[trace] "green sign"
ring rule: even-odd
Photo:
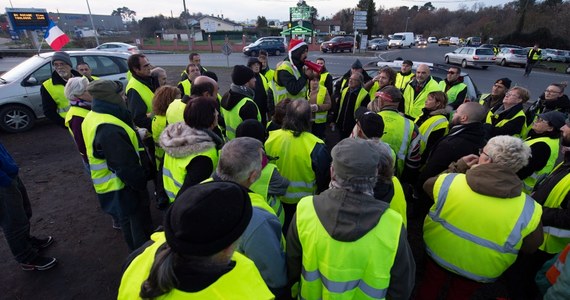
[[[290,7],[290,10],[291,20],[310,20],[311,18],[312,7],[305,5],[301,5],[303,6]]]

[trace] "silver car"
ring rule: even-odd
[[[493,65],[496,59],[492,49],[487,48],[467,47],[461,47],[452,52],[447,53],[444,55],[444,59],[447,64],[460,64],[464,69],[468,66],[480,67],[483,69],[487,69],[489,65]]]
[[[51,63],[53,52],[36,55],[26,60],[0,76],[0,129],[11,133],[22,132],[31,129],[37,119],[44,117],[40,89],[43,82],[51,77],[53,70]],[[80,62],[86,62],[92,70],[92,74],[102,79],[119,80],[126,86],[128,66],[127,65],[128,53],[114,53],[98,51],[67,51],[74,67]]]
[[[500,64],[501,66],[516,65],[524,67],[526,64],[526,53],[524,49],[518,48],[502,48],[496,56],[496,61],[495,59],[496,64]]]
[[[95,48],[89,49],[86,50],[91,51],[97,51],[118,52],[126,52],[131,54],[135,54],[139,53],[139,50],[137,46],[131,45],[126,43],[118,42],[107,42],[109,43],[104,43]]]

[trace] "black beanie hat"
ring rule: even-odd
[[[244,85],[249,81],[255,76],[254,72],[248,67],[243,65],[235,65],[232,72],[231,76],[232,78],[232,82],[236,85],[240,86]]]
[[[498,83],[504,85],[506,89],[509,89],[511,86],[512,81],[508,78],[502,78],[498,79],[495,83]]]
[[[262,64],[261,63],[257,57],[250,57],[248,60],[247,66],[250,67],[254,64],[259,64],[260,68]]]
[[[178,195],[173,204],[166,213],[164,224],[166,241],[176,253],[197,256],[209,256],[219,252],[228,247],[240,237],[249,224],[252,214],[252,207],[250,198],[246,189],[236,183],[225,181],[215,181],[196,185],[187,189],[183,193]]]
[[[250,137],[258,140],[262,143],[265,143],[267,137],[266,135],[266,131],[261,122],[255,119],[248,119],[240,123],[236,129],[236,137]]]

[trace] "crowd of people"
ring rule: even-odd
[[[345,299],[468,299],[489,283],[504,281],[509,299],[561,299],[570,297],[570,266],[564,264],[570,244],[570,102],[564,92],[565,84],[554,83],[527,109],[524,104],[532,97],[526,88],[512,85],[510,78],[501,78],[479,99],[469,99],[459,66],[449,68],[446,79],[436,81],[427,65],[404,60],[400,71],[382,67],[372,78],[357,59],[335,85],[322,57],[315,62],[321,67],[307,67],[308,46],[301,40],[292,39],[285,59],[271,69],[265,52],[232,69],[230,90],[220,94],[217,75],[201,66],[199,53],[192,53],[177,86],[167,85],[165,70],[153,67],[144,53],[129,56],[129,84],[96,78],[86,63],[79,63],[74,70],[68,53],[56,52],[52,59],[53,76],[41,86],[44,115],[70,131],[103,210],[112,217],[114,227],[121,230],[129,251],[118,293],[118,299],[193,297],[203,299]],[[53,237],[38,238],[30,235],[31,207],[15,162],[0,144],[0,204],[10,209],[0,210],[0,222],[12,253],[24,270],[46,270],[56,265],[57,259],[38,254],[53,242]],[[423,235],[424,253],[412,253],[408,234]],[[150,210],[152,203],[165,212],[162,227],[152,225]],[[422,262],[423,277],[416,283],[416,262]],[[423,232],[407,232],[413,221]],[[147,190],[149,180],[154,191]]]

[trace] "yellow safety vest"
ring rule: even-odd
[[[85,143],[88,160],[89,161],[91,177],[93,182],[96,193],[101,194],[121,190],[125,185],[123,181],[118,177],[116,176],[115,172],[109,169],[105,158],[98,158],[94,156],[93,143],[95,139],[98,126],[105,124],[111,124],[120,127],[125,130],[130,140],[134,150],[140,158],[139,152],[144,151],[144,148],[140,145],[137,134],[133,129],[121,120],[111,115],[90,111],[86,116],[82,124],[82,132]]]
[[[317,93],[316,104],[320,106],[321,105],[323,104],[326,99],[327,91],[326,87],[320,86],[319,85],[319,89]],[[314,122],[315,124],[319,124],[326,123],[327,117],[327,111],[320,111],[322,112],[317,112],[315,113]],[[307,91],[307,99],[310,99],[310,91]]]
[[[570,243],[570,229],[565,229],[549,226],[543,226],[544,238],[544,243],[538,248],[543,251],[552,254],[558,253],[564,249],[566,245]],[[559,181],[550,192],[543,206],[549,208],[562,209],[561,204],[570,191],[570,174],[568,174]],[[560,163],[554,170],[558,169],[564,163]]]
[[[390,110],[383,110],[378,113],[382,118],[385,126],[384,129],[384,133],[381,140],[389,145],[396,154],[396,176],[400,176],[404,169],[405,162],[409,147],[413,137],[414,125],[412,121],[400,115],[398,112]]]
[[[309,132],[304,132],[298,137],[293,137],[293,132],[289,130],[280,129],[269,132],[269,136],[265,144],[265,149],[269,157],[280,157],[274,162],[280,171],[281,175],[290,180],[290,185],[288,186],[286,195],[278,197],[282,203],[294,204],[304,197],[316,194],[316,177],[312,167],[311,154],[317,143],[325,144],[323,141]]]
[[[185,292],[180,290],[174,289],[155,299],[256,299],[274,299],[273,295],[268,288],[255,265],[251,260],[238,252],[234,252],[232,258],[235,263],[235,267],[227,273],[223,275],[206,289],[196,292]],[[139,295],[142,283],[148,278],[158,250],[167,241],[163,232],[158,232],[151,235],[151,240],[156,241],[133,260],[123,275],[120,285],[117,299],[123,300],[142,299]]]
[[[465,174],[450,173],[438,176],[434,186],[434,195],[435,203],[431,208],[424,222],[423,235],[428,255],[439,265],[452,272],[475,281],[484,283],[493,282],[514,262],[522,245],[523,239],[535,230],[539,225],[542,213],[541,206],[529,196],[523,193],[513,198],[498,198],[477,193],[471,190],[467,182]]]
[[[181,81],[177,84],[182,85],[183,89],[183,94],[182,96],[186,95],[190,96],[191,94],[191,88],[192,84],[189,79],[186,79]]]
[[[508,119],[504,119],[493,125],[493,119],[497,119],[499,114],[495,114],[490,111],[487,113],[486,122],[488,124],[490,124],[497,128],[503,126],[509,122],[521,116],[523,117],[525,121],[524,120],[521,130],[521,132],[512,136],[518,137],[522,137],[524,136],[526,120],[526,116],[523,110],[522,109],[518,112],[512,117]]]
[[[550,155],[548,160],[545,166],[541,170],[535,171],[532,175],[528,177],[523,180],[523,191],[530,195],[534,187],[541,181],[552,171],[555,166],[559,153],[559,147],[560,143],[558,138],[540,137],[524,141],[529,147],[538,142],[543,142],[547,144],[550,149]]]
[[[285,86],[281,86],[275,77],[275,96],[274,94],[275,104],[276,104],[283,100],[287,98],[294,99],[301,99],[305,97],[307,88],[307,84],[298,94],[292,95],[294,94],[289,93]],[[294,67],[292,65],[290,61],[283,61],[278,67],[275,73],[276,78],[279,71],[285,71],[295,76],[296,79],[299,79],[301,77],[301,73]]]
[[[70,106],[69,110],[68,111],[65,116],[65,125],[68,129],[73,138],[75,136],[74,135],[70,127],[70,123],[71,119],[75,116],[81,117],[84,119],[86,116],[90,111],[90,110],[77,106]]]
[[[155,159],[157,171],[160,171],[160,164],[163,160],[165,152],[160,146],[159,141],[160,136],[163,131],[167,125],[166,116],[154,115],[152,121],[152,134],[155,147]]]
[[[430,136],[432,132],[442,129],[446,129],[444,135],[447,135],[449,128],[449,121],[445,116],[441,115],[436,115],[430,117],[422,123],[419,127],[419,131],[421,135],[420,138],[420,154],[423,154],[427,146],[428,141]],[[416,117],[415,123],[417,123],[420,117]]]
[[[354,106],[354,114],[356,111],[361,105],[364,99],[364,98],[368,96],[368,91],[361,87],[357,96],[356,102]],[[340,116],[340,110],[342,109],[344,101],[345,101],[345,97],[349,89],[349,87],[347,87],[343,89],[340,100],[339,105],[339,113],[336,121],[339,122]]]
[[[169,105],[166,112],[166,120],[167,124],[173,124],[179,122],[184,122],[184,111],[186,107],[186,103],[182,102],[182,100],[180,99],[175,99]]]
[[[390,208],[397,212],[402,216],[402,220],[405,227],[407,227],[407,205],[405,195],[401,184],[397,177],[393,176],[392,181],[394,188],[394,194],[392,199],[390,203]]]
[[[528,52],[527,57],[531,58],[534,61],[538,61],[541,57],[541,55],[539,55],[539,51],[540,53],[541,51],[540,47],[539,49],[535,51],[532,49]],[[532,57],[531,55],[532,52]]]
[[[144,84],[134,77],[132,77],[128,82],[125,93],[127,93],[132,89],[134,89],[139,95],[140,96],[147,107],[147,111],[145,112],[150,113],[152,110],[152,100],[154,96],[153,92],[148,86]]]
[[[236,128],[244,121],[239,114],[242,107],[249,101],[254,104],[257,110],[257,120],[261,123],[261,116],[259,110],[256,103],[250,98],[244,97],[230,110],[225,109],[222,105],[221,109],[222,113],[225,123],[226,135],[229,140],[234,139],[236,134]]]
[[[448,104],[454,103],[456,101],[458,94],[466,88],[466,84],[462,83],[457,84],[452,86],[449,90],[445,91],[446,85],[445,80],[441,80],[439,83],[439,87],[441,91],[447,94],[448,100]]]
[[[284,224],[284,212],[282,204],[280,200],[274,195],[270,196],[268,192],[271,178],[273,173],[277,169],[276,165],[272,163],[268,163],[262,170],[259,178],[251,185],[249,189],[257,194],[261,195],[273,210],[275,215],[278,217],[282,225]]]
[[[402,72],[397,72],[399,73],[396,73],[395,87],[401,90],[402,91],[405,89],[410,80],[412,80],[415,75],[413,72],[410,72],[410,74],[406,75],[405,76],[400,73]]]
[[[479,99],[479,104],[484,105],[485,103],[486,98],[491,95],[488,93],[484,93],[486,94],[481,94],[480,98]]]
[[[296,224],[302,249],[302,270],[300,286],[300,299],[385,299],[388,291],[391,276],[390,272],[394,263],[399,243],[402,225],[402,218],[400,214],[389,208],[382,214],[376,226],[358,240],[351,242],[344,242],[333,239],[320,222],[315,210],[312,196],[303,198],[298,204],[296,215]]]
[[[205,156],[211,159],[214,171],[216,169],[219,157],[217,149],[213,147],[204,151],[196,153],[183,157],[174,157],[165,152],[164,163],[162,171],[164,188],[166,193],[169,198],[170,203],[173,203],[177,195],[183,184],[187,174],[187,170],[186,168],[193,159],[198,156]]]
[[[50,95],[56,104],[57,108],[57,113],[63,118],[65,118],[67,112],[70,108],[69,100],[65,97],[64,89],[65,85],[58,84],[54,85],[51,78],[47,79],[49,80],[44,81],[43,85],[46,90]]]
[[[436,91],[440,91],[437,81],[430,77],[422,90],[414,98],[414,89],[409,83],[405,88],[403,95],[405,103],[404,107],[405,111],[404,113],[414,119],[422,114],[422,108],[424,108],[427,97],[430,92]]]

